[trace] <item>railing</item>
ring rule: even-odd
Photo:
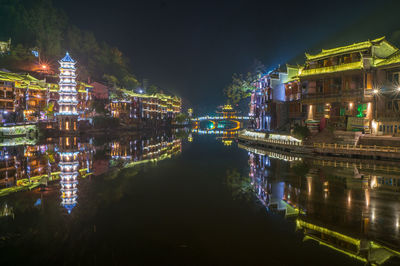
[[[347,145],[341,144],[334,144],[318,143],[314,143],[314,148],[330,149],[339,150],[359,151],[380,152],[392,152],[396,153],[400,152],[400,147],[383,146],[371,145],[357,145],[357,146],[346,144]]]
[[[363,93],[364,92],[360,89],[356,90],[341,90],[340,92],[330,93],[314,93],[310,94],[304,93],[302,95],[302,99],[306,99],[323,98],[336,98],[357,97],[361,97]]]
[[[316,68],[312,69],[306,69],[301,72],[300,76],[306,76],[322,74],[336,72],[348,70],[357,69],[361,69],[362,67],[362,63],[361,61],[357,61],[355,62],[349,63],[332,66]]]
[[[290,101],[299,100],[301,99],[301,94],[300,92],[298,93],[293,93],[285,96],[286,101]]]
[[[334,161],[318,160],[314,160],[313,163],[320,166],[334,167],[347,168],[352,168],[356,167],[361,170],[368,170],[381,171],[392,172],[396,172],[400,173],[400,168],[396,166],[386,165],[381,165],[366,163],[360,163],[344,161]]]
[[[239,137],[243,139],[254,141],[264,142],[266,143],[283,145],[298,146],[302,146],[304,145],[300,142],[287,140],[281,140],[266,138],[262,138],[255,136],[252,137],[244,135],[245,134],[239,134]]]

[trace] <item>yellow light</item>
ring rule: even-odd
[[[377,129],[378,125],[378,124],[374,119],[372,122],[372,127],[375,131]]]
[[[353,107],[353,103],[351,101],[349,104],[350,109],[351,108]]]
[[[47,66],[46,65],[42,65],[42,69],[47,69]]]

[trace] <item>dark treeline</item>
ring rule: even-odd
[[[58,9],[53,6],[52,0],[0,0],[0,40],[5,41],[12,38],[12,50],[10,54],[0,58],[0,66],[14,70],[30,70],[34,64],[39,60],[32,55],[32,49],[39,50],[41,60],[47,61],[53,69],[57,69],[58,65],[57,61],[65,54],[65,51],[69,51],[72,57],[78,60],[79,66],[78,72],[80,80],[86,80],[90,77],[93,80],[102,80],[113,86],[120,86],[129,89],[134,89],[139,86],[139,83],[131,71],[128,60],[118,48],[112,47],[105,43],[97,40],[92,32],[82,30],[73,25],[64,12]]]

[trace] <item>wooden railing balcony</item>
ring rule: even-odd
[[[299,91],[299,93],[287,95],[285,97],[286,101],[291,101],[300,100],[301,98],[301,94]]]
[[[343,90],[333,93],[317,93],[309,94],[303,93],[301,99],[304,100],[321,100],[322,102],[327,101],[353,101],[356,99],[361,99],[363,96],[364,90],[362,89],[357,89],[355,90]]]
[[[355,62],[349,63],[331,66],[326,67],[322,67],[311,69],[303,69],[300,75],[300,77],[302,77],[316,75],[331,73],[344,71],[361,69],[363,66],[362,61],[357,61]]]
[[[306,117],[306,113],[300,112],[290,112],[289,110],[289,118],[302,118]]]

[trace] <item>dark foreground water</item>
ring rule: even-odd
[[[297,158],[289,155],[258,150],[219,140],[212,136],[193,136],[193,142],[168,134],[154,136],[120,136],[115,138],[65,139],[50,139],[36,145],[4,148],[2,154],[0,204],[0,265],[269,265],[363,265],[367,262],[398,265],[400,203],[399,165],[344,161],[327,158]]]

